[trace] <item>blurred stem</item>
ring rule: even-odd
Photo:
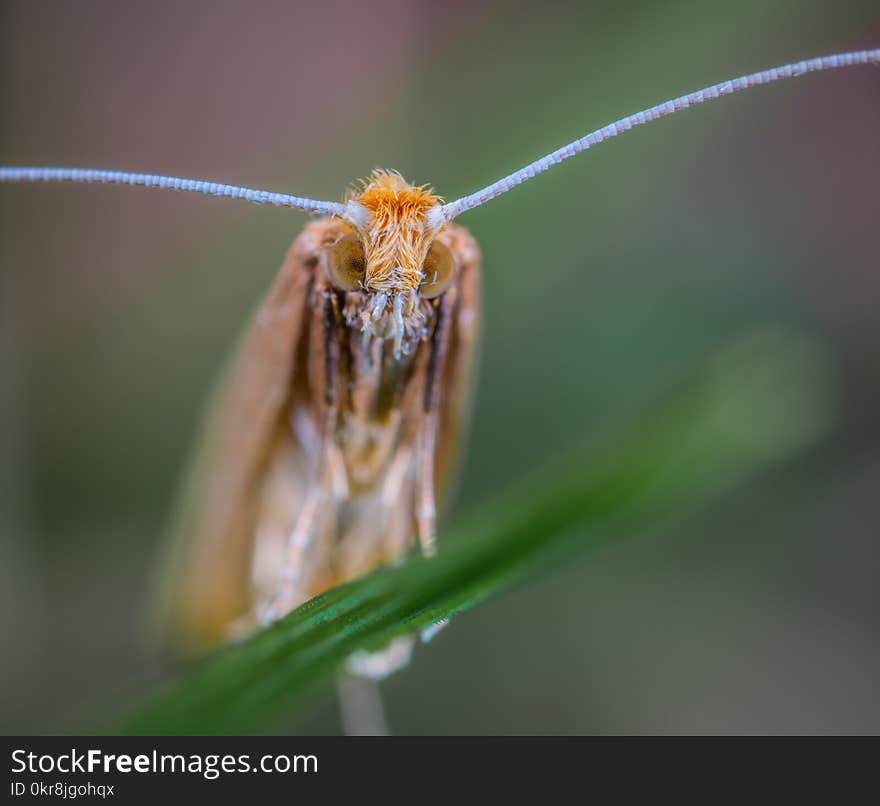
[[[346,736],[388,736],[388,730],[379,682],[365,678],[343,673],[337,679],[337,689],[341,721]]]

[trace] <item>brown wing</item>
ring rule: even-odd
[[[478,246],[468,231],[458,225],[449,225],[443,233],[444,241],[454,253],[461,266],[458,281],[458,296],[453,316],[450,347],[443,373],[440,404],[440,418],[435,460],[436,497],[438,502],[443,501],[448,490],[456,457],[461,450],[467,431],[467,421],[470,415],[480,324],[480,255]]]
[[[254,513],[259,487],[280,428],[296,374],[297,352],[316,265],[313,241],[308,229],[292,243],[282,266],[242,342],[220,396],[215,400],[201,447],[194,463],[175,530],[172,567],[167,570],[165,608],[172,631],[192,644],[221,640],[228,625],[247,611],[250,601],[250,576]]]
[[[324,221],[310,223],[294,244],[244,340],[213,416],[193,471],[176,531],[177,552],[171,571],[170,617],[175,630],[191,643],[210,643],[226,637],[231,624],[252,612],[256,592],[252,573],[256,539],[263,548],[267,531],[287,535],[306,492],[317,481],[295,466],[307,455],[290,429],[298,410],[320,394],[303,395],[304,388],[323,388],[320,333],[309,333],[321,323],[310,300],[324,281],[315,276],[325,240],[338,238],[338,226]],[[385,470],[360,492],[352,491],[341,512],[328,494],[314,550],[304,577],[304,593],[310,595],[397,557],[414,538],[415,459],[411,447],[421,416],[421,382],[406,382],[399,406],[402,423]],[[435,472],[439,489],[444,485],[469,406],[469,390],[478,324],[479,287],[479,254],[475,242],[464,229],[451,224],[441,235],[456,255],[459,266],[447,359],[443,372]],[[427,342],[416,357],[416,363],[427,358]],[[393,503],[385,501],[393,479]],[[270,570],[277,575],[281,566],[275,559]],[[277,519],[279,529],[266,529]]]

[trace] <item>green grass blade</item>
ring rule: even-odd
[[[706,361],[696,372],[594,443],[578,446],[565,458],[534,474],[490,504],[444,531],[440,554],[432,560],[417,559],[332,590],[308,602],[272,626],[237,645],[225,649],[144,698],[117,726],[127,733],[234,733],[258,730],[282,715],[317,682],[332,674],[353,650],[381,648],[389,639],[466,610],[569,555],[621,537],[635,529],[697,510],[712,496],[808,444],[829,423],[828,380],[816,353],[799,341],[774,333],[763,333],[744,339]]]

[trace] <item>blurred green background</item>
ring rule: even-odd
[[[734,335],[771,324],[804,333],[833,362],[841,396],[837,426],[820,445],[678,524],[603,551],[467,613],[386,686],[390,724],[400,733],[873,732],[880,730],[880,615],[877,489],[880,483],[880,264],[877,229],[880,176],[880,70],[865,68],[814,76],[737,96],[641,129],[578,158],[463,218],[484,252],[484,339],[474,421],[456,508],[470,509],[551,457],[576,436],[600,434],[614,417]],[[121,4],[5,2],[2,9],[3,164],[65,164],[166,172],[334,199],[375,166],[391,167],[453,199],[614,118],[700,86],[781,62],[880,43],[877,2],[464,3],[395,2]],[[145,607],[173,497],[208,393],[222,363],[305,218],[302,214],[180,194],[58,185],[2,188],[0,329],[0,624],[0,729],[45,732],[162,671],[144,637]],[[303,732],[336,732],[339,721],[328,689],[292,727]]]

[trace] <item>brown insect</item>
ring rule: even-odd
[[[299,208],[321,214],[295,240],[242,345],[193,475],[201,494],[192,496],[179,524],[184,550],[176,559],[172,615],[182,635],[203,644],[279,616],[315,594],[403,556],[414,543],[427,555],[434,552],[436,511],[466,413],[479,310],[479,251],[472,237],[452,220],[554,165],[628,129],[732,92],[810,72],[880,61],[880,48],[810,59],[720,83],[628,116],[566,145],[477,192],[445,205],[428,187],[412,186],[396,173],[377,171],[343,204],[174,177],[67,168],[0,168],[0,181],[50,181],[112,182],[193,191]],[[412,639],[394,643],[384,655],[356,659],[355,671],[380,677],[407,659]]]
[[[277,278],[264,299],[234,365],[226,396],[211,426],[200,505],[186,513],[180,527],[191,539],[189,553],[178,566],[187,582],[179,588],[175,617],[189,638],[204,642],[223,638],[231,624],[273,620],[319,592],[401,557],[415,540],[427,555],[434,551],[437,494],[449,472],[454,444],[466,411],[479,304],[479,251],[465,229],[450,223],[439,229],[425,219],[441,202],[428,188],[409,186],[398,174],[377,171],[349,201],[364,211],[359,221],[330,216],[308,223],[292,245]]]

